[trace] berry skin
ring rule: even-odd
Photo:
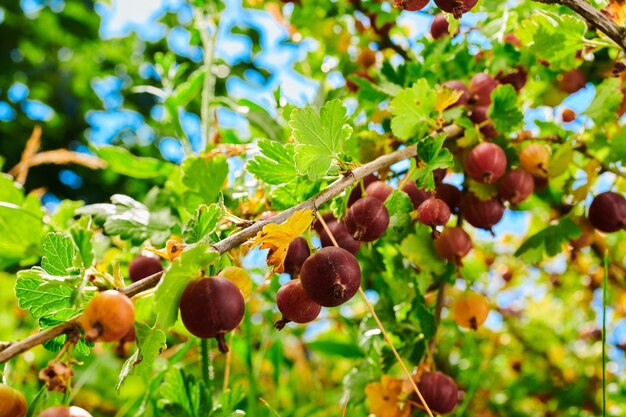
[[[450,218],[451,213],[448,204],[443,200],[436,198],[431,198],[420,205],[418,209],[418,219],[421,223],[431,227],[444,226]]]
[[[543,177],[547,177],[550,158],[550,150],[546,145],[535,143],[531,143],[522,150],[520,154],[520,162],[523,168],[532,175]]]
[[[499,84],[497,80],[487,73],[478,73],[471,78],[469,89],[471,97],[477,106],[489,106],[491,103],[491,93]]]
[[[284,264],[284,271],[289,274],[290,274],[292,279],[296,278],[299,275],[301,267],[304,262],[310,255],[310,250],[307,242],[303,237],[298,237],[291,242],[288,248]]]
[[[399,9],[409,11],[418,11],[424,8],[428,4],[430,0],[393,0],[393,6]]]
[[[353,254],[356,254],[360,248],[361,243],[353,238],[349,233],[344,222],[339,222],[336,221],[327,223],[328,228],[339,246]],[[320,235],[320,240],[323,247],[330,247],[334,246],[334,243],[326,231],[322,228]]]
[[[432,193],[419,189],[414,181],[410,180],[402,187],[402,191],[406,193],[410,198],[415,209],[417,210],[422,203],[428,199],[433,197]]]
[[[70,407],[66,406],[56,406],[47,409],[40,414],[39,413],[39,417],[93,417],[90,413],[83,409],[79,407],[73,406]]]
[[[436,186],[435,194],[436,192],[436,197],[442,200],[447,204],[449,208],[451,213],[458,213],[460,204],[462,197],[462,192],[458,188],[453,185],[445,183],[441,183]]]
[[[349,207],[362,197],[362,186],[358,183],[353,189],[350,194],[348,199],[347,206]],[[363,189],[366,189],[370,184],[380,180],[373,174],[369,174],[362,179],[363,185]]]
[[[518,205],[529,197],[534,191],[534,181],[532,175],[521,169],[514,169],[506,174],[500,181],[498,185],[498,191],[501,198],[509,202],[514,206]]]
[[[333,247],[327,247],[320,250],[305,261],[301,271],[301,282],[304,290],[311,300],[322,306],[329,307],[336,307],[350,300],[359,289],[361,281],[361,271],[359,263],[351,253],[341,248]]]
[[[472,241],[469,235],[460,227],[456,227],[452,228],[445,228],[438,239],[435,242],[435,249],[438,255],[443,258],[460,266],[462,264],[461,260],[472,248]]]
[[[27,406],[25,398],[23,394],[10,386],[4,384],[0,384],[0,417],[24,417],[27,411]]]
[[[489,304],[484,296],[475,292],[467,291],[457,297],[452,307],[452,313],[454,320],[459,326],[475,330],[485,322],[489,313]]]
[[[282,314],[282,319],[275,323],[275,328],[280,330],[289,322],[302,323],[308,323],[314,320],[319,314],[321,310],[321,306],[310,299],[305,292],[303,288],[300,280],[292,280],[281,286],[277,293],[276,298],[277,307]]]
[[[135,316],[135,309],[133,303],[126,295],[114,290],[107,290],[96,295],[88,304],[79,320],[80,324],[85,331],[85,338],[89,341],[94,341],[109,342],[121,340],[133,327]]]
[[[585,75],[581,71],[577,69],[573,69],[562,74],[561,79],[559,83],[559,87],[562,91],[567,93],[572,94],[576,92],[585,87],[587,81]]]
[[[488,106],[478,106],[469,112],[469,117],[472,122],[476,125],[480,126],[480,131],[486,139],[490,139],[496,137],[498,134],[493,124],[489,119],[488,114]]]
[[[473,226],[491,231],[491,228],[499,222],[504,214],[505,210],[504,206],[496,197],[486,201],[482,201],[473,194],[469,192],[463,199],[461,203],[461,212],[465,220]]]
[[[388,211],[383,202],[373,197],[364,197],[351,206],[345,218],[345,224],[349,233],[355,240],[369,242],[373,241],[381,237],[387,229],[390,220]]]
[[[190,282],[185,289],[181,297],[179,305],[182,321],[189,332],[200,338],[217,338],[220,351],[224,353],[229,351],[224,335],[238,326],[244,315],[245,305],[243,295],[237,286],[227,279],[222,277],[203,277]]]
[[[457,406],[459,399],[459,392],[458,387],[452,378],[440,372],[425,372],[421,377],[418,387],[426,403],[431,410],[439,414],[445,414],[449,413]]]
[[[563,122],[568,123],[569,123],[575,120],[577,116],[575,112],[573,110],[569,109],[564,109],[562,113],[562,118]]]
[[[523,67],[519,66],[517,69],[505,75],[501,74],[498,75],[497,80],[502,84],[508,84],[513,86],[518,93],[526,84],[528,79],[528,73]]]
[[[479,0],[435,0],[435,4],[442,10],[449,13],[452,13],[456,19],[461,17],[463,13],[467,12],[473,8]]]
[[[430,33],[432,37],[436,40],[444,37],[450,35],[449,28],[449,24],[445,17],[443,13],[438,13],[440,14],[435,15],[432,23],[430,29]]]
[[[388,184],[382,181],[376,181],[367,186],[366,191],[367,196],[375,198],[382,202],[386,201],[386,200],[393,191],[393,188]]]
[[[467,157],[465,164],[465,170],[472,179],[478,182],[488,184],[495,182],[506,172],[507,160],[506,155],[503,150],[499,146],[492,143],[483,142],[472,149]]]
[[[447,87],[454,91],[462,93],[460,97],[457,102],[447,108],[451,108],[456,106],[468,104],[470,97],[470,92],[466,85],[462,81],[458,80],[452,80],[444,83],[442,86]]]
[[[597,229],[606,233],[610,233],[618,231],[622,229],[626,226],[626,199],[621,195],[610,191],[596,195],[589,208],[589,213],[588,217],[591,224]]]
[[[129,264],[129,276],[132,281],[136,282],[157,273],[162,271],[163,267],[159,259],[155,257],[149,256],[139,255],[134,258]]]

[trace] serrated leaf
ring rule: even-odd
[[[295,150],[294,145],[290,144],[283,145],[277,142],[262,139],[258,141],[258,146],[261,153],[248,162],[247,167],[248,172],[254,175],[258,178],[269,184],[278,185],[289,183],[295,180],[297,176],[294,160],[295,158]]]
[[[429,228],[420,224],[416,224],[415,234],[408,235],[402,242],[400,246],[400,251],[402,255],[411,261],[423,271],[437,275],[443,274],[446,270],[446,264],[436,253],[433,241],[430,235],[431,232]]]
[[[398,240],[403,238],[410,229],[412,222],[410,214],[414,209],[413,205],[410,198],[406,193],[396,190],[394,190],[385,201],[385,205],[389,213],[390,220],[386,235],[393,240]]]
[[[319,113],[310,106],[300,109],[293,110],[289,124],[296,142],[295,151],[295,162],[297,171],[301,175],[306,175],[310,181],[317,181],[327,173],[334,159],[338,159],[342,152],[344,142],[350,138],[353,129],[348,123],[347,110],[341,101],[336,99],[328,102],[322,107]]]
[[[454,159],[448,149],[442,147],[446,138],[446,134],[440,134],[435,137],[428,137],[417,144],[417,155],[420,159],[416,170],[414,176],[417,182],[418,188],[428,190],[433,190],[435,186],[433,171],[442,168],[446,168],[453,165]]]
[[[94,148],[95,153],[101,158],[105,160],[108,165],[107,169],[119,174],[134,178],[143,179],[163,179],[169,176],[174,168],[173,164],[158,159],[147,157],[139,157],[130,153],[127,149],[116,146],[101,146]]]
[[[565,217],[555,224],[550,226],[531,236],[518,248],[514,255],[529,263],[537,263],[542,261],[547,257],[551,257],[556,255],[562,251],[562,245],[566,243],[570,240],[579,237],[582,231],[571,218]]]
[[[218,259],[219,254],[207,244],[199,244],[196,246],[187,248],[165,273],[156,290],[155,299],[156,311],[158,311],[157,320],[157,327],[163,330],[167,330],[176,322],[178,315],[178,308],[180,297],[186,286],[192,279],[201,277],[203,271],[207,270],[210,265]]]
[[[488,116],[493,122],[495,129],[502,134],[507,134],[517,129],[521,126],[523,119],[523,115],[517,103],[517,94],[513,86],[507,84],[498,86],[492,93],[492,102],[488,111]]]
[[[68,276],[71,269],[73,269],[73,261],[76,251],[71,238],[59,232],[50,232],[43,238],[43,244],[41,266],[48,274],[61,277]]]
[[[94,258],[93,247],[91,240],[94,234],[92,230],[89,229],[89,218],[83,217],[76,222],[70,229],[70,234],[74,243],[78,249],[78,253],[82,261],[83,266],[86,268],[91,266]]]
[[[213,233],[223,213],[219,205],[213,203],[209,206],[202,204],[197,208],[193,218],[189,220],[184,229],[183,233],[183,237],[186,243],[188,244],[200,242],[209,242],[209,234]]]
[[[189,192],[192,192],[202,202],[206,204],[216,203],[229,171],[227,160],[221,155],[212,158],[202,157],[193,157],[185,159],[182,166],[183,175],[182,180],[183,184],[189,188]],[[197,205],[196,203],[191,210],[194,210]]]
[[[419,139],[425,136],[430,130],[433,123],[431,115],[435,108],[437,97],[436,91],[431,87],[425,79],[419,79],[412,87],[401,90],[391,102],[390,107],[391,112],[394,116],[391,123],[391,127],[394,135],[403,140],[414,139]]]
[[[125,362],[118,377],[115,389],[119,391],[122,384],[128,375],[134,374],[147,377],[151,374],[155,360],[163,350],[167,347],[166,342],[166,335],[161,329],[154,329],[144,323],[135,322],[135,331],[138,349]]]
[[[623,98],[623,95],[621,91],[621,80],[618,78],[607,78],[600,83],[596,88],[596,93],[591,103],[585,112],[585,114],[591,118],[597,126],[601,126],[609,122],[617,121],[616,112]]]
[[[204,79],[207,72],[207,69],[203,66],[194,71],[187,79],[186,81],[178,85],[175,90],[173,96],[178,107],[184,107],[198,95],[202,89]]]

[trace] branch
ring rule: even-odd
[[[626,51],[626,30],[608,18],[608,17],[585,0],[533,0],[541,3],[555,5],[561,5],[566,6],[586,20],[590,27],[594,27],[606,35],[620,47]]]
[[[416,146],[413,145],[380,157],[355,169],[330,185],[324,190],[308,200],[282,212],[265,221],[260,221],[240,231],[213,245],[215,250],[222,254],[245,243],[259,232],[268,224],[275,223],[282,223],[293,215],[297,211],[308,209],[315,210],[323,204],[339,194],[348,187],[368,175],[402,160],[416,156]],[[6,345],[0,352],[0,363],[4,363],[15,356],[56,337],[66,333],[77,325],[78,316],[71,320],[33,335],[25,339]],[[126,295],[131,297],[154,287],[160,282],[163,271],[118,290]],[[462,129],[455,125],[444,127],[443,131],[450,138],[457,137],[462,133]]]

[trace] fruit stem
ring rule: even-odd
[[[215,337],[218,342],[218,347],[220,351],[220,352],[225,353],[229,352],[229,348],[227,342],[226,342],[224,333],[220,333]]]
[[[382,333],[385,340],[391,349],[402,369],[409,380],[413,388],[424,407],[430,417],[435,417],[424,399],[411,374],[405,365],[388,335],[383,325],[369,301],[361,286],[359,288],[359,293],[363,299],[369,311],[375,320]],[[334,246],[339,247],[332,233],[329,229],[326,223],[320,214],[316,212],[318,218],[334,245]]]
[[[290,322],[291,321],[283,317],[281,320],[277,321],[274,325],[275,328],[280,331],[281,330],[285,327],[286,324]]]
[[[90,330],[85,333],[85,339],[90,342],[93,342],[101,336],[104,330],[102,325],[100,322],[96,322]]]

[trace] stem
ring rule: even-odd
[[[256,222],[252,225],[216,243],[212,247],[217,253],[222,254],[245,243],[259,232],[268,224],[279,224],[291,217],[295,212],[310,209],[315,210],[319,207],[339,194],[348,187],[375,171],[416,155],[416,146],[413,145],[382,156],[353,170],[350,175],[343,176],[313,197],[266,220]],[[22,340],[5,345],[1,345],[0,356],[0,363],[4,363],[13,357],[49,340],[66,333],[77,326],[78,315],[69,321],[30,336]],[[130,297],[152,288],[158,285],[162,276],[166,271],[161,271],[123,288],[117,290]],[[457,137],[462,133],[462,129],[454,124],[444,128],[444,132],[450,137]]]
[[[228,351],[226,355],[226,359],[224,376],[223,385],[223,391],[226,391],[228,389],[230,373],[232,360],[232,349],[233,341],[235,333],[234,331],[229,334],[231,335],[228,342]]]
[[[402,190],[403,188],[410,179],[411,175],[415,172],[416,168],[415,166],[410,168],[405,176],[399,184],[398,186],[398,190]]]
[[[606,250],[604,256],[604,266],[603,289],[603,306],[602,329],[602,393],[603,417],[606,417],[606,321],[607,299],[607,291],[608,271],[609,259],[608,250]]]
[[[205,72],[202,93],[201,116],[201,129],[206,151],[212,142],[211,127],[211,101],[213,100],[215,91],[215,80],[212,70],[215,54],[215,48],[218,32],[218,23],[214,26],[210,36],[208,32],[209,26],[209,20],[202,10],[196,10],[196,25],[200,34],[203,51],[203,64]],[[217,17],[214,2],[209,2],[210,13],[213,18]]]
[[[384,338],[411,384],[418,397],[428,413],[429,417],[434,417],[432,412],[424,399],[411,374],[395,348],[384,327],[367,297],[361,285],[359,288],[359,292],[369,311],[375,320],[382,333]],[[323,218],[317,211],[316,213],[318,218],[324,228],[333,242],[334,246],[339,247],[334,237]]]

